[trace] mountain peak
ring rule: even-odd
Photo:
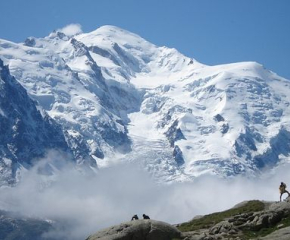
[[[132,47],[136,49],[141,48],[145,48],[147,47],[152,48],[153,44],[150,43],[138,35],[118,27],[110,25],[105,25],[91,32],[82,34],[77,37],[77,39],[81,41],[85,44],[90,47],[91,46],[101,44],[108,44],[109,46],[114,44],[117,43],[118,45],[128,47],[126,48]]]
[[[122,28],[116,26],[110,25],[104,25],[87,34],[92,34],[101,35],[105,37],[120,37],[122,38],[126,36],[134,36],[138,38],[142,38],[140,36],[136,34]]]
[[[124,29],[113,25],[104,25],[98,28],[94,31],[93,32],[105,33],[110,34],[108,33],[121,34],[128,34],[132,35],[134,34],[129,31]]]
[[[287,116],[290,115],[289,81],[279,77],[256,62],[247,62],[208,66],[204,65],[172,48],[156,46],[135,34],[115,26],[105,25],[89,33],[81,33],[78,28],[55,32],[53,38],[48,37],[40,39],[32,38],[27,41],[27,46],[0,40],[0,53],[5,64],[9,65],[11,73],[26,90],[31,98],[53,119],[59,124],[68,144],[79,164],[107,166],[113,158],[117,162],[142,160],[145,168],[161,181],[185,181],[206,173],[224,176],[242,174],[255,175],[267,166],[272,167],[284,162],[290,152],[288,144],[290,140],[290,126]],[[73,37],[65,32],[76,33]]]

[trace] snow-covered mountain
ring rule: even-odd
[[[59,150],[69,154],[70,150],[65,140],[65,138],[60,126],[44,112],[40,111],[36,108],[36,103],[29,98],[25,89],[11,76],[8,68],[2,64],[4,63],[0,58],[0,127],[1,131],[0,140],[1,143],[0,148],[0,185],[3,183],[8,183],[13,184],[18,177],[19,171],[24,168],[28,168],[34,164],[36,159],[43,157],[48,150]]]
[[[31,99],[37,102],[44,112],[60,126],[66,142],[77,163],[101,167],[124,161],[138,162],[160,181],[185,181],[205,173],[217,174],[223,176],[242,174],[256,175],[261,170],[267,167],[273,167],[288,160],[290,149],[290,99],[289,95],[290,85],[289,80],[282,78],[255,62],[247,62],[213,66],[207,66],[183,55],[175,49],[156,46],[137,35],[113,26],[104,26],[92,32],[69,36],[57,31],[44,38],[27,38],[24,43],[15,43],[0,39],[0,57],[9,67],[11,74],[27,91]],[[6,146],[3,140],[0,145]]]

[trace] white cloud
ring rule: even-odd
[[[62,28],[57,30],[57,31],[62,32],[68,36],[74,36],[74,35],[82,33],[82,28],[80,24],[70,24]]]
[[[241,201],[255,199],[274,201],[279,200],[278,186],[282,180],[290,184],[290,178],[285,170],[287,167],[276,170],[276,174],[267,173],[262,180],[239,177],[226,180],[210,176],[204,176],[191,183],[179,183],[168,185],[156,185],[148,174],[141,170],[139,166],[130,164],[124,164],[100,170],[96,175],[88,175],[76,170],[71,166],[63,166],[61,171],[53,180],[38,174],[39,170],[35,169],[26,174],[19,185],[13,188],[0,188],[0,208],[59,221],[65,223],[64,227],[59,231],[49,233],[59,239],[65,234],[70,239],[82,239],[102,228],[130,220],[133,215],[138,214],[141,218],[143,213],[148,214],[153,219],[174,223],[179,223],[190,220],[196,215],[205,214],[230,208]]]

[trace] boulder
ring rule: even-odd
[[[175,238],[178,239],[181,237],[180,231],[175,227],[167,223],[162,222],[153,220],[135,220],[111,227],[101,230],[94,234],[88,237],[86,240],[158,240],[171,240]]]
[[[276,239],[283,240],[289,240],[290,238],[290,227],[285,227],[287,228],[283,228],[276,231],[270,234],[265,237],[259,238],[259,240],[272,240]]]

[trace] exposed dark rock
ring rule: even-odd
[[[228,123],[225,123],[221,125],[220,130],[222,134],[224,134],[228,132],[229,128],[229,127]]]
[[[120,63],[119,62],[113,54],[107,50],[100,48],[97,46],[92,46],[88,48],[90,51],[96,54],[98,54],[106,58],[108,58],[113,61],[116,65],[120,66]]]
[[[36,42],[34,38],[33,37],[29,37],[25,40],[24,45],[27,46],[31,47],[35,46]]]
[[[289,156],[290,148],[290,132],[283,128],[281,128],[276,136],[270,140],[270,146],[268,150],[262,155],[259,155],[254,158],[254,162],[258,168],[262,168],[266,166],[268,167],[270,166],[274,166],[278,161],[279,163],[279,157],[280,155]]]
[[[58,32],[56,33],[57,37],[59,37],[61,39],[67,39],[67,36],[62,32]]]
[[[173,155],[175,160],[178,165],[181,165],[185,163],[183,156],[183,154],[180,148],[178,148],[180,147],[176,145],[174,148]]]
[[[33,165],[32,159],[43,157],[47,150],[56,149],[66,152],[71,153],[71,152],[66,142],[65,137],[60,126],[45,113],[41,113],[37,108],[36,102],[30,99],[25,89],[10,74],[8,67],[3,65],[1,58],[0,60],[0,107],[1,111],[0,118],[0,165],[2,168],[0,176],[0,183],[4,182],[13,184],[15,182],[16,174],[19,164],[20,164],[28,168]],[[9,164],[4,160],[9,158]]]
[[[248,128],[247,127],[245,133],[241,134],[237,140],[236,139],[235,146],[237,153],[238,156],[242,156],[244,154],[248,154],[246,153],[250,151],[248,150],[256,151],[257,149],[255,144],[255,140],[252,134],[252,131]]]
[[[129,53],[125,51],[116,43],[114,43],[113,48],[116,52],[121,60],[120,62],[123,63],[122,66],[123,67],[125,67],[128,71],[129,69],[130,74],[133,74],[134,76],[133,72],[140,72],[141,70],[140,62],[133,56],[131,55],[129,55]]]
[[[218,114],[214,116],[214,120],[218,122],[225,121],[225,119],[221,116],[223,115]]]
[[[178,120],[175,120],[174,123],[173,123],[165,134],[170,143],[171,147],[173,147],[175,142],[182,139],[186,139],[183,134],[180,128],[178,128]]]
[[[131,149],[131,141],[128,136],[127,133],[128,132],[124,132],[118,131],[116,126],[109,126],[105,124],[98,122],[96,129],[99,131],[104,140],[105,141],[112,146],[116,147],[116,149],[120,152],[125,153],[130,151]]]

